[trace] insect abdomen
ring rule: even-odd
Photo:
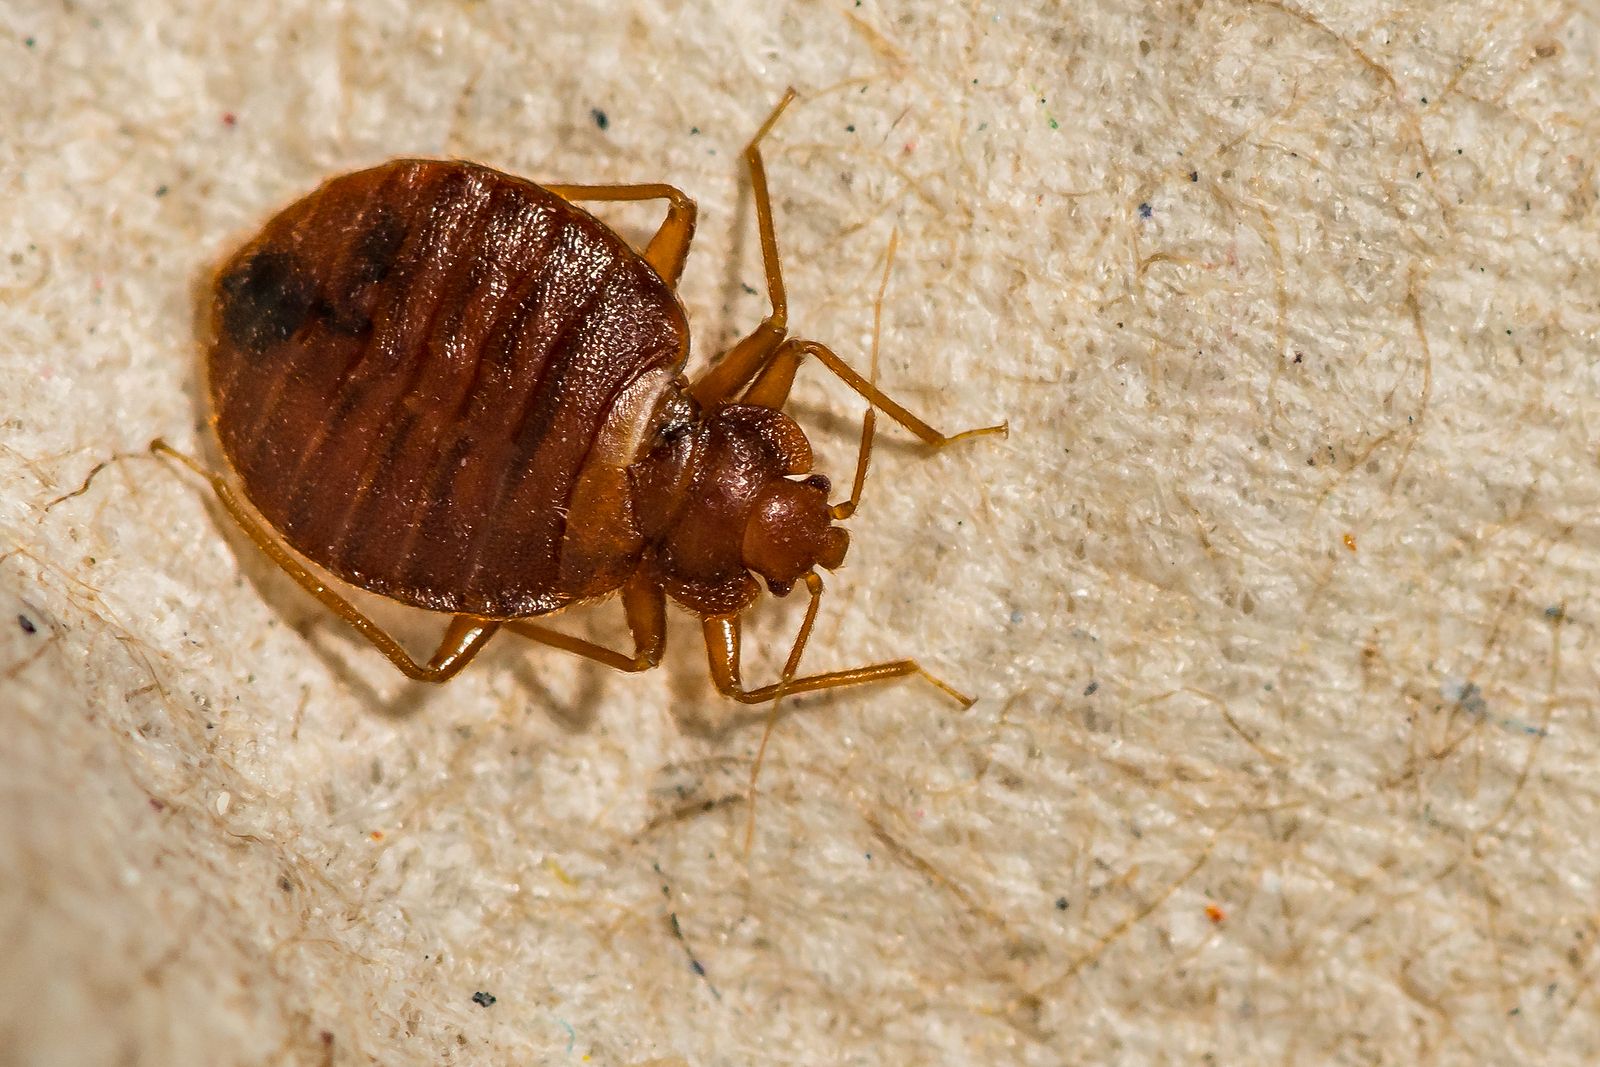
[[[209,375],[220,440],[251,501],[300,553],[354,584],[422,607],[498,617],[535,614],[558,607],[574,594],[558,578],[566,511],[578,473],[614,398],[638,376],[657,367],[681,365],[687,346],[686,324],[675,297],[642,259],[596,220],[535,185],[472,164],[400,161],[331,181],[269,222],[218,274]]]

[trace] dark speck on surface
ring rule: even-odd
[[[24,43],[26,47],[31,48],[35,46],[36,42],[35,38],[31,36],[24,38]]]
[[[482,1007],[489,1007],[496,1003],[497,999],[494,995],[483,991],[478,991],[473,994],[472,1001]]]
[[[603,131],[607,129],[609,125],[609,119],[605,112],[599,108],[591,109],[591,115],[597,127]]]
[[[1149,203],[1146,202],[1139,205],[1138,210],[1141,217],[1147,219],[1152,217],[1153,213],[1153,209]]]
[[[1064,911],[1068,909],[1069,905],[1069,901],[1064,897],[1058,897],[1054,903],[1055,908],[1060,911]]]
[[[1085,688],[1083,692],[1083,696],[1090,696],[1097,692],[1099,688],[1099,684],[1098,681],[1091,681]]]
[[[856,127],[852,124],[846,126],[846,132],[852,133],[856,132]]]
[[[1199,176],[1197,171],[1191,171],[1189,174],[1189,178],[1191,182],[1199,182]]]
[[[18,614],[17,619],[19,625],[25,634],[31,635],[37,633],[37,626],[29,617],[24,614]]]
[[[154,194],[158,199],[166,196],[169,190],[167,185],[164,184],[157,187]]]

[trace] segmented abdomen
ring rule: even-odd
[[[687,351],[687,324],[675,297],[641,257],[598,221],[536,185],[472,164],[406,160],[334,179],[281,213],[221,268],[217,279],[209,370],[218,437],[252,504],[303,555],[355,585],[430,609],[509,618],[551,611],[576,594],[557,580],[567,507],[575,480],[614,396],[638,376],[657,367],[680,367]]]

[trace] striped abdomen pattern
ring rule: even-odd
[[[573,488],[615,398],[644,373],[681,367],[688,347],[685,317],[675,296],[643,259],[603,224],[538,185],[467,163],[403,160],[335,179],[275,217],[218,271],[208,376],[218,436],[250,502],[296,551],[354,585],[425,608],[503,618],[541,614],[594,591],[594,565],[585,589],[563,584],[560,555]],[[619,557],[614,568],[619,582],[632,564]]]

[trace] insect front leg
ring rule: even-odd
[[[821,578],[811,571],[804,578],[811,593],[811,601],[788,657],[783,679],[754,689],[745,689],[741,671],[741,621],[738,615],[710,616],[703,621],[703,629],[711,678],[720,692],[745,704],[758,704],[784,696],[871,683],[918,674],[963,706],[968,708],[974,701],[931,674],[913,660],[896,660],[802,677],[792,677],[811,633],[822,591]]]

